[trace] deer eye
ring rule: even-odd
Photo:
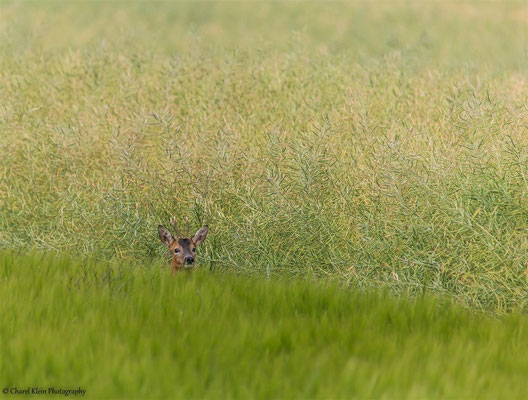
[[[192,252],[195,252],[196,250],[196,249],[194,246],[192,249]]]
[[[180,251],[177,247],[174,251],[175,254],[179,253]]]

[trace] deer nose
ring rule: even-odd
[[[189,264],[193,264],[194,262],[194,258],[191,256],[186,256],[184,259],[185,263]]]

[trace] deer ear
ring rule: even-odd
[[[192,240],[196,246],[198,246],[202,243],[203,243],[206,238],[208,231],[208,227],[206,224],[205,226],[199,229],[195,234],[192,239]]]
[[[171,234],[166,228],[161,225],[159,225],[158,228],[158,232],[160,240],[168,247],[170,246],[173,241],[172,235]]]

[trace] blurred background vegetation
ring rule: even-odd
[[[170,215],[190,216],[193,230],[207,222],[212,229],[199,257],[206,268],[228,268],[246,272],[297,275],[313,273],[363,287],[389,287],[396,291],[448,293],[476,308],[503,310],[524,309],[527,301],[528,134],[528,8],[523,1],[331,2],[36,2],[1,2],[0,25],[0,246],[20,249],[37,248],[117,260],[162,258],[166,251],[157,238],[157,223],[168,223]]]

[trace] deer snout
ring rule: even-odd
[[[194,258],[191,256],[186,256],[184,259],[184,263],[188,265],[193,265],[194,263]]]

